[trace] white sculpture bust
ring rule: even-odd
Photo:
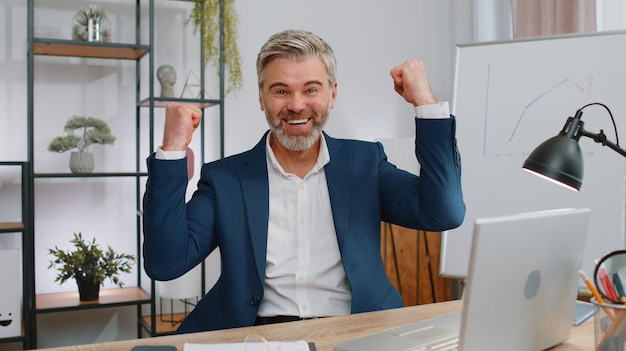
[[[161,84],[161,90],[160,97],[165,98],[171,98],[175,97],[174,94],[173,87],[176,81],[176,73],[174,69],[171,65],[161,65],[157,70],[156,74],[160,84]]]

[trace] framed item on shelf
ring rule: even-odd
[[[0,266],[4,268],[0,272],[0,279],[3,283],[3,287],[0,291],[0,337],[13,337],[21,335],[21,321],[22,317],[21,294],[21,273],[19,268],[21,264],[20,250],[2,250],[0,253]]]

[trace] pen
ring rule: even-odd
[[[614,288],[610,278],[605,267],[602,264],[598,269],[598,277],[603,287],[604,291],[604,296],[605,296],[614,302],[619,302],[619,297]]]
[[[612,312],[609,308],[605,307],[605,303],[603,298],[602,297],[599,293],[597,289],[592,282],[591,282],[582,269],[581,268],[578,272],[580,276],[590,290],[592,294],[596,300],[601,306],[604,310],[607,315],[611,320],[612,320],[616,319]]]
[[[612,276],[613,284],[614,286],[620,302],[625,303],[626,301],[626,294],[624,290],[624,287],[618,273],[613,273],[613,278]]]

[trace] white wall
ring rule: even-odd
[[[344,1],[320,0],[315,3],[289,0],[238,0],[236,5],[239,16],[239,45],[243,60],[244,88],[226,99],[225,155],[244,151],[256,143],[267,128],[264,115],[259,109],[254,62],[258,50],[270,34],[288,28],[308,29],[324,37],[335,49],[339,66],[339,94],[326,130],[333,136],[371,140],[382,138],[409,137],[413,135],[412,108],[393,91],[389,71],[393,66],[411,58],[423,59],[429,72],[432,87],[439,99],[447,100],[451,98],[455,42],[469,42],[472,37],[472,2],[461,0],[442,0]],[[96,146],[94,150],[103,170],[111,171],[133,167],[134,87],[133,63],[91,59],[86,68],[82,59],[37,57],[36,120],[41,124],[35,135],[36,171],[65,171],[68,154],[55,155],[44,150],[52,137],[61,134],[64,121],[73,114],[90,114],[106,119],[118,140],[114,146]],[[71,180],[45,181],[36,194],[36,279],[37,293],[73,290],[72,284],[58,285],[53,283],[54,273],[48,270],[46,248],[56,244],[64,246],[73,231],[83,230],[87,236],[97,236],[100,242],[110,243],[121,251],[133,251],[134,199],[124,196],[129,189],[101,180]],[[0,160],[26,160],[26,12],[24,0],[4,0],[0,6]],[[39,347],[44,347],[134,338],[136,333],[132,307],[75,313],[42,314],[38,319]],[[180,92],[187,74],[197,62],[197,48],[188,31],[179,23],[186,17],[178,5],[157,1],[158,6],[170,6],[170,10],[157,12],[158,18],[155,66],[169,62],[177,69],[178,77],[175,90]],[[68,0],[66,8],[37,15],[35,25],[47,30],[60,30],[69,36],[72,13],[86,2]],[[129,41],[130,29],[124,1],[97,2],[105,9],[109,2],[115,40]],[[15,220],[15,192],[10,186],[12,179],[4,179],[0,192],[0,220]],[[207,136],[215,142],[206,146],[209,158],[216,158],[215,122],[208,121]],[[215,95],[214,74],[207,73],[208,92]],[[73,183],[82,183],[82,193],[76,194]],[[162,124],[162,112],[158,112],[156,121]],[[156,145],[160,142],[160,128],[157,128]],[[132,276],[124,280],[130,285],[135,284]],[[211,280],[215,279],[217,269],[209,273]]]
[[[626,28],[626,4],[624,1],[614,0],[596,0],[596,23],[598,31],[622,30]]]
[[[274,1],[270,2],[243,1],[237,2],[240,19],[239,43],[243,60],[244,88],[234,96],[229,96],[226,101],[226,153],[230,154],[242,151],[255,144],[267,127],[264,116],[259,109],[255,69],[255,58],[260,46],[272,33],[288,28],[300,28],[309,30],[322,36],[335,48],[338,64],[338,76],[339,88],[337,101],[327,126],[327,132],[336,137],[356,138],[370,140],[385,137],[413,135],[412,108],[393,91],[389,71],[394,66],[410,58],[419,58],[425,60],[435,94],[441,99],[449,99],[453,72],[452,65],[454,60],[450,45],[453,39],[451,14],[453,7],[450,1],[423,1],[407,0],[385,1],[324,1],[316,2],[315,6],[304,6],[300,1]]]

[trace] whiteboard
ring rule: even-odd
[[[599,102],[608,106],[616,120],[618,135],[626,141],[626,32],[608,32],[583,35],[568,35],[457,46],[454,90],[451,109],[457,120],[457,140],[462,159],[462,183],[467,212],[464,222],[459,228],[443,233],[441,276],[463,278],[467,273],[474,221],[479,218],[558,208],[587,207],[592,210],[583,268],[588,275],[593,274],[593,260],[613,250],[624,248],[625,175],[626,170],[624,157],[586,137],[580,139],[579,144],[584,155],[584,175],[581,190],[577,193],[558,186],[522,170],[522,164],[530,152],[543,141],[559,133],[569,116],[588,103]],[[615,133],[608,112],[600,106],[584,108],[582,118],[586,130],[596,133],[603,129],[611,141],[616,142]]]

